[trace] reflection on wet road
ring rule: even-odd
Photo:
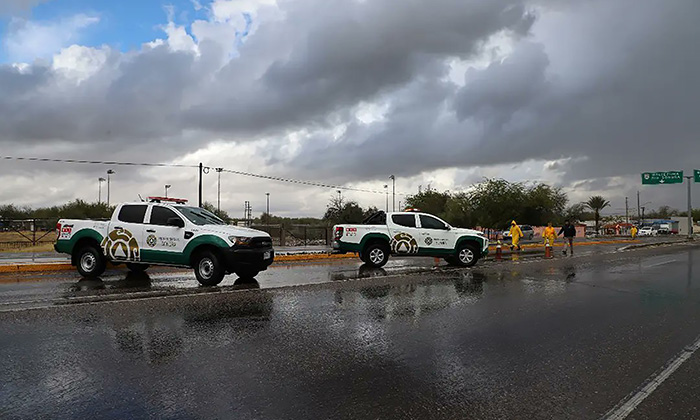
[[[0,370],[4,377],[0,390],[1,418],[89,418],[234,418],[238,419],[395,418],[596,418],[608,411],[700,333],[700,284],[692,267],[700,263],[700,250],[688,247],[515,264],[486,265],[472,270],[432,269],[418,273],[410,264],[377,270],[346,263],[323,269],[312,265],[290,270],[288,276],[299,276],[295,287],[270,286],[287,268],[251,283],[231,280],[222,288],[171,287],[183,294],[125,300],[0,311]],[[150,276],[108,276],[101,282],[56,282],[65,296],[82,298],[124,289],[139,293],[167,289],[173,273],[155,273]],[[652,413],[659,406],[670,419],[668,401],[650,399],[638,408],[639,413]],[[691,393],[686,393],[682,413],[699,413]]]

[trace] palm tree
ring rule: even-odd
[[[593,196],[584,204],[594,212],[596,234],[598,234],[599,226],[600,215],[600,211],[604,208],[610,206],[610,202],[606,200],[601,196]]]

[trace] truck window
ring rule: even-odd
[[[152,210],[150,220],[150,224],[154,225],[167,226],[167,222],[169,218],[176,218],[181,219],[175,212],[168,208],[160,206],[154,206]]]
[[[392,216],[392,220],[394,224],[406,227],[416,227],[415,215],[411,214],[396,214]]]
[[[447,226],[439,220],[433,217],[425,215],[420,215],[421,227],[427,229],[437,229],[446,230]]]
[[[127,223],[144,223],[144,217],[147,209],[147,205],[126,205],[122,206],[118,216],[118,220]]]

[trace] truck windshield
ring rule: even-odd
[[[186,207],[177,207],[180,212],[189,220],[196,225],[205,225],[209,224],[216,225],[225,225],[226,223],[221,219],[216,216],[210,212],[204,209],[196,207]]]

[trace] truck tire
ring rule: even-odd
[[[234,271],[237,276],[242,279],[252,279],[256,276],[257,276],[260,271],[260,270],[253,268],[238,268],[234,270]]]
[[[146,264],[126,263],[126,267],[132,272],[137,273],[141,273],[147,271],[145,270],[149,268],[149,266],[150,265]]]
[[[374,243],[367,246],[362,252],[364,256],[366,264],[367,264],[373,267],[380,267],[384,266],[387,262],[389,258],[389,248],[386,244],[380,243]]]
[[[95,278],[103,274],[106,268],[106,259],[100,250],[96,247],[92,245],[86,245],[78,250],[76,257],[76,262],[77,270],[84,278]]]
[[[462,244],[457,250],[455,257],[457,264],[464,267],[470,267],[476,264],[478,260],[478,254],[477,250],[473,245],[469,244]]]
[[[199,254],[195,260],[194,269],[195,275],[199,283],[204,286],[213,286],[217,285],[222,281],[225,274],[225,270],[218,256],[213,251],[205,250]]]

